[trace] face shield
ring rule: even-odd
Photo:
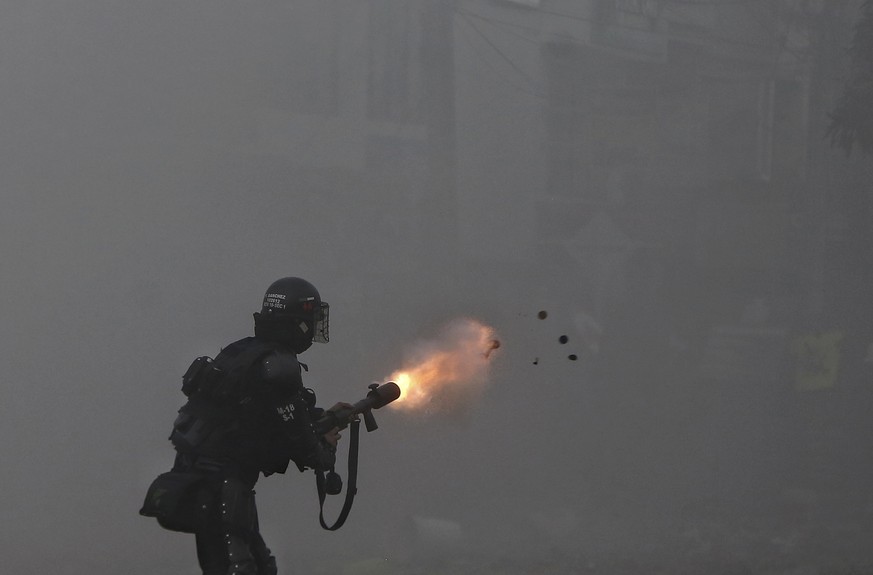
[[[327,343],[329,340],[329,304],[326,302],[321,302],[319,308],[315,310],[314,317],[313,336],[312,341],[320,343]]]

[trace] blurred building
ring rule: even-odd
[[[746,3],[712,1],[678,2],[669,0],[513,1],[481,0],[458,3],[455,13],[459,204],[464,253],[513,261],[590,260],[620,262],[633,248],[646,247],[681,266],[690,292],[704,292],[714,320],[727,321],[740,316],[745,305],[765,295],[783,318],[801,311],[814,315],[823,308],[827,279],[814,253],[839,240],[856,210],[843,205],[835,196],[857,195],[858,186],[833,173],[847,168],[822,140],[828,110],[838,92],[841,52],[858,7],[852,3],[775,1]],[[589,286],[595,297],[622,287],[622,277],[601,278],[609,287]],[[594,244],[586,228],[595,216],[604,235],[601,247]],[[630,240],[617,247],[611,240],[618,233]],[[495,202],[500,202],[500,217],[494,217]]]
[[[806,332],[837,329],[853,332],[842,341],[846,369],[835,385],[851,389],[861,358],[860,345],[870,341],[869,275],[871,252],[870,159],[844,156],[824,139],[829,114],[842,88],[848,40],[861,3],[784,0],[757,2],[650,0],[466,0],[454,5],[458,220],[462,255],[474,262],[504,262],[508,278],[520,270],[547,281],[563,301],[575,301],[604,327],[603,359],[610,374],[648,404],[634,416],[690,398],[703,417],[712,417],[711,434],[735,440],[736,450],[713,462],[714,467],[735,466],[744,460],[766,477],[784,473],[785,460],[772,454],[794,440],[808,444],[811,427],[829,427],[839,416],[836,395],[800,396],[792,379],[797,358],[789,354],[792,340]]]
[[[824,136],[828,113],[840,92],[846,46],[860,1],[771,0],[756,2],[717,0],[307,0],[291,4],[271,3],[259,11],[240,10],[239,37],[224,37],[214,45],[245,78],[226,79],[218,68],[195,70],[210,102],[235,111],[224,125],[198,123],[198,94],[189,94],[191,114],[166,119],[167,129],[209,136],[202,163],[189,169],[215,186],[258,189],[264,217],[290,222],[327,262],[335,281],[349,285],[344,307],[375,316],[384,306],[414,305],[405,295],[423,286],[443,288],[448,297],[427,304],[435,317],[445,311],[506,309],[506,302],[554,301],[566,317],[587,316],[604,331],[598,354],[626,370],[631,357],[657,374],[622,372],[636,394],[659,393],[644,380],[672,381],[702,374],[723,383],[726,373],[755,374],[761,384],[717,395],[738,410],[749,400],[769,402],[793,390],[788,351],[794,333],[835,327],[854,332],[840,340],[862,351],[873,338],[867,299],[871,258],[869,165],[831,149]],[[672,387],[670,402],[695,390]],[[389,268],[373,265],[374,258],[404,263]],[[245,29],[261,30],[254,43]]]

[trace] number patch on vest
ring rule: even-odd
[[[278,413],[282,418],[286,422],[294,420],[294,416],[295,406],[291,403],[284,406],[276,408]]]

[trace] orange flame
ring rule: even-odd
[[[389,378],[401,388],[401,397],[389,405],[395,409],[408,410],[448,410],[466,404],[482,390],[487,381],[489,362],[492,352],[500,346],[492,328],[474,320],[461,318],[446,326],[437,338],[417,344],[403,368],[393,373]]]

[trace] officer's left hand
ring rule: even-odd
[[[336,448],[337,444],[341,437],[341,435],[339,432],[339,428],[334,428],[323,435],[324,440],[330,445],[334,448]]]
[[[353,409],[353,405],[350,404],[345,402],[338,402],[326,411],[330,411],[333,412],[342,409]]]

